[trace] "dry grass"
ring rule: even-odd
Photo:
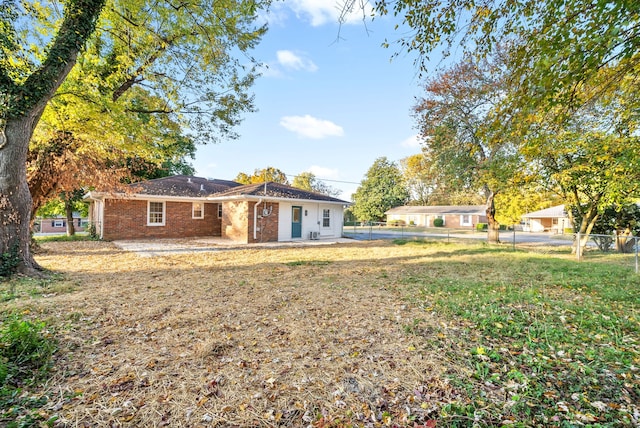
[[[50,398],[43,416],[57,415],[59,426],[79,427],[134,426],[302,426],[387,425],[412,426],[436,419],[440,406],[463,398],[463,394],[446,381],[446,372],[466,370],[444,361],[444,349],[426,349],[414,342],[420,337],[406,333],[409,325],[420,319],[420,328],[455,335],[456,327],[406,300],[401,280],[433,256],[427,248],[375,242],[318,247],[225,251],[144,258],[101,242],[46,243],[38,261],[47,268],[64,274],[63,293],[5,303],[43,318],[56,328],[61,347],[56,356],[54,376],[45,387]],[[471,254],[457,257],[460,262]]]

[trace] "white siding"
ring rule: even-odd
[[[292,239],[291,234],[291,212],[293,206],[302,206],[302,240],[308,240],[311,232],[319,232],[321,238],[333,238],[342,236],[343,216],[343,206],[335,204],[328,204],[305,202],[296,203],[280,202],[279,213],[279,220],[278,241],[289,241]],[[330,209],[330,227],[323,227],[323,209]]]

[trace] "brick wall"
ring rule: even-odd
[[[201,236],[221,236],[221,221],[218,217],[217,203],[204,203],[204,219],[192,219],[192,202],[165,202],[165,209],[166,217],[164,226],[147,226],[147,201],[141,200],[116,200],[110,199],[105,201],[103,225],[103,238],[109,240],[151,238],[175,238]]]
[[[253,243],[258,242],[278,242],[279,210],[279,204],[275,203],[261,203],[258,207],[257,213],[258,215],[258,221],[257,225],[258,229],[256,233],[256,240],[253,239],[253,217],[255,202],[251,202],[249,212],[249,242]],[[261,215],[264,208],[270,209],[271,213],[265,217]]]
[[[239,201],[227,202],[223,203],[222,237],[241,243],[278,242],[278,227],[279,205],[270,203],[261,203],[258,207],[258,220],[256,234],[256,239],[254,239],[254,208],[257,202]],[[271,214],[266,217],[262,217],[262,209],[271,207]]]

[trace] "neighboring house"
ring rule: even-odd
[[[128,193],[110,193],[90,192],[86,197],[90,202],[90,221],[95,224],[100,237],[107,240],[148,238],[219,237],[243,243],[287,241],[302,239],[316,239],[342,236],[342,222],[344,207],[350,203],[339,199],[273,182],[249,185],[241,185],[233,181],[215,180],[185,176],[172,176],[131,185]]]
[[[37,217],[34,223],[34,233],[66,233],[67,227],[67,219],[63,216],[57,216],[55,217],[49,217],[45,218]],[[88,223],[88,219],[81,217],[79,213],[73,212],[73,222],[76,232],[84,231]]]
[[[529,213],[522,216],[524,222],[523,231],[534,232],[551,232],[561,234],[568,228],[572,228],[572,225],[563,205],[560,205]]]
[[[486,205],[472,205],[468,206],[401,206],[390,209],[385,213],[387,217],[387,223],[394,221],[402,221],[407,225],[412,225],[426,227],[433,227],[435,218],[441,218],[444,222],[443,226],[451,228],[474,228],[477,223],[487,223],[486,210]]]

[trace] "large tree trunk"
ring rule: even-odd
[[[494,202],[495,196],[495,192],[491,191],[488,192],[486,213],[488,224],[488,230],[487,239],[489,243],[500,243],[499,234],[499,230],[500,226],[498,221],[495,218],[495,206]]]
[[[67,236],[71,236],[75,235],[75,227],[73,221],[74,221],[73,216],[73,205],[65,196],[64,202],[65,206],[66,222],[66,232]]]
[[[29,141],[32,135],[33,123],[39,118],[39,114],[7,121],[4,133],[6,139],[4,147],[0,148],[0,253],[15,256],[21,261],[15,267],[16,271],[28,275],[38,275],[40,268],[33,258],[30,251],[30,218],[32,202],[26,179],[26,160]]]
[[[576,240],[575,244],[572,249],[572,253],[576,255],[579,245],[580,251],[582,255],[590,238],[590,234],[599,216],[597,211],[597,207],[595,204],[591,204],[582,214],[582,220],[579,228],[580,240]]]
[[[28,146],[34,130],[48,102],[53,96],[75,64],[78,53],[94,30],[96,21],[104,5],[105,0],[69,0],[65,5],[64,18],[52,43],[47,50],[47,56],[39,67],[23,81],[16,82],[4,67],[0,67],[0,85],[3,89],[0,117],[0,186],[0,254],[10,254],[11,264],[17,258],[16,271],[29,275],[38,275],[40,268],[34,260],[30,251],[30,218],[32,201],[27,182],[26,169]]]

